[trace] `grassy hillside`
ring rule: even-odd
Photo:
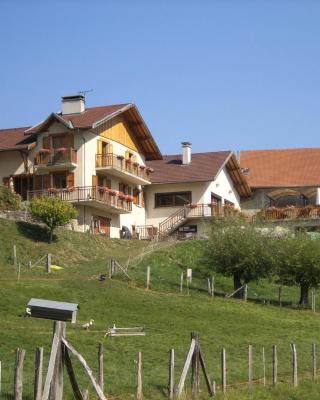
[[[319,316],[306,311],[262,305],[217,297],[213,299],[205,293],[205,279],[210,272],[205,269],[201,256],[203,243],[162,244],[154,250],[150,243],[122,241],[64,231],[59,232],[59,239],[51,245],[42,241],[41,229],[32,227],[19,227],[14,223],[0,220],[0,272],[2,281],[0,287],[1,304],[0,309],[0,358],[3,364],[3,392],[12,392],[14,353],[16,346],[27,349],[25,372],[25,394],[32,393],[32,381],[35,346],[44,346],[46,357],[50,347],[52,323],[44,320],[19,317],[29,299],[35,297],[80,303],[77,325],[68,324],[67,335],[70,341],[84,356],[95,372],[97,368],[97,344],[102,341],[105,345],[105,386],[107,392],[123,399],[132,398],[135,391],[135,359],[138,351],[142,351],[144,383],[144,394],[146,399],[165,399],[168,376],[168,350],[173,347],[176,352],[176,382],[178,380],[190,341],[190,331],[198,331],[207,366],[213,379],[220,385],[220,348],[225,346],[227,353],[229,385],[247,380],[247,345],[254,344],[254,379],[262,377],[261,354],[262,345],[266,350],[267,371],[268,383],[271,376],[271,345],[278,344],[280,381],[290,381],[291,356],[290,343],[297,343],[300,372],[311,370],[311,342],[320,343],[320,325]],[[281,383],[277,391],[257,389],[250,396],[245,390],[240,393],[231,391],[226,398],[233,399],[317,399],[320,385],[307,382],[295,390]],[[129,271],[139,283],[133,284],[120,279],[115,279],[99,282],[97,278],[99,272],[104,272],[109,258],[114,257],[125,263],[129,262]],[[114,323],[118,326],[146,326],[147,337],[103,339],[104,331]],[[45,275],[43,266],[27,270],[26,263],[39,257],[49,251],[53,254],[53,262],[65,268]],[[190,294],[178,292],[180,272],[187,266],[194,268],[194,279]],[[20,261],[23,266],[19,282],[10,258],[12,244],[16,244]],[[151,266],[152,290],[147,291],[142,287],[145,279],[145,268]],[[81,369],[77,366],[77,373],[82,387],[92,388]],[[231,286],[228,279],[217,276],[218,286],[228,291]],[[80,325],[92,318],[96,321],[91,331],[83,331]],[[203,399],[207,398],[203,390]],[[200,385],[205,388],[203,380]]]

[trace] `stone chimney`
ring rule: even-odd
[[[70,114],[81,113],[85,111],[85,96],[81,94],[78,94],[74,95],[66,96],[62,97],[62,114]]]
[[[183,165],[189,165],[191,162],[191,143],[189,142],[182,142],[182,161]]]

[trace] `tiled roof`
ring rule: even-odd
[[[0,129],[0,150],[14,150],[12,149],[20,150],[29,148],[32,144],[36,142],[35,138],[31,136],[25,136],[24,132],[29,127],[19,127],[21,128]]]
[[[250,187],[254,188],[271,187],[296,187],[320,185],[320,148],[299,148],[295,149],[254,150],[246,151],[241,151],[240,156],[240,163]]]
[[[84,112],[77,114],[69,114],[65,115],[59,114],[64,120],[72,123],[75,128],[87,128],[92,126],[96,122],[102,119],[107,117],[116,112],[121,110],[121,109],[129,104],[118,104],[116,105],[111,105],[86,108]]]
[[[209,181],[214,179],[232,153],[229,151],[222,151],[218,152],[198,153],[192,153],[192,162],[188,165],[182,165],[182,155],[164,155],[162,160],[149,161],[147,164],[154,169],[154,173],[150,175],[152,183],[168,183],[202,181]]]

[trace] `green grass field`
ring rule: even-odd
[[[225,399],[319,399],[320,385],[307,379],[295,390],[290,385],[291,358],[290,343],[295,342],[298,348],[299,374],[311,371],[311,342],[320,343],[320,326],[319,315],[310,311],[234,300],[218,296],[213,299],[206,294],[206,278],[212,274],[207,268],[202,256],[202,242],[162,243],[156,246],[147,242],[113,240],[60,230],[58,240],[50,245],[43,240],[43,231],[39,228],[0,220],[0,252],[1,296],[0,359],[2,363],[2,395],[12,393],[14,356],[16,346],[26,349],[24,381],[25,394],[31,396],[33,386],[34,354],[36,346],[45,346],[46,364],[52,336],[52,321],[19,317],[31,297],[76,302],[80,304],[77,325],[67,324],[67,338],[86,359],[93,370],[97,372],[97,344],[102,341],[105,346],[105,392],[123,399],[134,398],[136,381],[136,356],[138,351],[142,351],[143,367],[143,390],[145,399],[161,399],[167,396],[169,349],[174,347],[176,354],[176,381],[178,381],[190,341],[190,331],[198,331],[210,377],[220,384],[220,349],[226,347],[229,389]],[[246,390],[247,372],[247,348],[250,343],[254,346],[254,380],[262,377],[261,350],[265,346],[268,386],[271,378],[271,351],[274,344],[278,346],[280,383],[278,389],[262,388],[258,382],[251,394]],[[146,327],[147,337],[103,339],[106,329],[114,324],[120,327],[141,325]],[[98,274],[106,272],[111,256],[129,266],[128,271],[135,281],[131,283],[121,276],[102,282],[98,281]],[[277,299],[277,287],[269,282],[260,282],[250,285],[251,297]],[[28,270],[26,266],[29,260],[34,261],[47,252],[53,253],[53,263],[64,268],[49,274],[44,273],[44,264]],[[180,274],[187,267],[192,267],[194,276],[189,295],[186,290],[179,292]],[[215,275],[217,292],[230,292],[232,288],[230,279]],[[93,391],[87,378],[75,359],[76,371],[81,387],[88,388],[94,399]],[[17,246],[18,259],[21,264],[20,281],[11,259],[12,244]],[[289,303],[296,302],[298,291],[294,288],[285,288],[285,298]],[[152,290],[146,291],[144,287],[146,266],[151,266]],[[91,318],[95,320],[92,330],[84,331],[80,325]],[[203,378],[201,384],[203,400],[207,398]],[[66,398],[72,398],[70,386],[66,383]],[[233,385],[243,383],[236,391]]]

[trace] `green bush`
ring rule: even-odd
[[[62,200],[58,198],[52,197],[41,197],[39,198],[35,198],[31,201],[30,206],[30,210],[34,218],[46,224],[49,230],[49,241],[52,241],[54,229],[60,226],[66,225],[68,223],[73,219],[77,217],[78,213],[71,203]]]
[[[21,206],[21,199],[20,195],[13,193],[12,192],[8,187],[1,185],[0,186],[0,210],[19,210]]]

